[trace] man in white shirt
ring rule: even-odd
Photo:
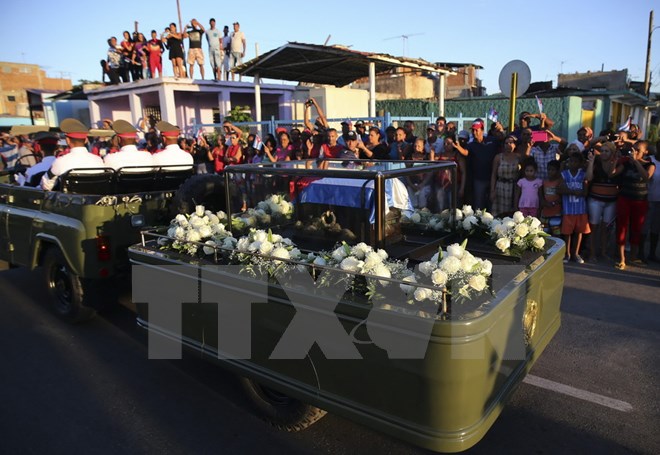
[[[209,60],[212,68],[214,81],[218,81],[222,80],[222,71],[224,51],[222,49],[222,42],[223,40],[220,31],[215,27],[216,23],[215,19],[211,18],[209,21],[210,28],[205,32],[208,43]]]
[[[233,23],[234,32],[231,34],[230,55],[231,68],[233,69],[243,63],[243,57],[245,56],[246,48],[246,39],[244,33],[240,29],[240,24],[237,22]],[[232,81],[234,81],[235,74],[232,71]],[[242,81],[242,77],[243,76],[239,75],[239,81]]]
[[[55,160],[55,151],[57,150],[59,138],[56,134],[47,132],[40,132],[35,135],[34,139],[39,145],[44,156],[40,162],[32,166],[26,170],[24,178],[19,183],[25,186],[35,186],[40,187],[40,180],[36,182],[32,182],[31,179],[38,174],[48,171]]]
[[[147,166],[138,168],[126,169],[125,172],[146,172],[152,170],[154,162],[152,155],[146,151],[141,151],[137,149],[137,129],[127,121],[121,119],[114,121],[113,128],[119,140],[121,147],[120,151],[115,153],[107,154],[104,159],[104,164],[116,170],[129,166]]]
[[[88,141],[88,135],[89,129],[78,120],[71,118],[67,118],[62,121],[59,128],[64,132],[67,144],[70,149],[69,153],[63,156],[58,157],[53,163],[50,169],[43,177],[41,182],[41,186],[44,190],[51,191],[54,187],[59,176],[72,169],[106,168],[103,161],[100,157],[89,152],[85,146]]]
[[[165,121],[161,121],[156,124],[157,129],[161,133],[162,141],[165,146],[163,150],[153,155],[154,165],[159,166],[176,165],[174,164],[190,165],[191,169],[194,161],[193,156],[189,153],[183,150],[178,146],[177,142],[180,132],[179,128]],[[174,171],[185,170],[188,166],[184,167],[166,168],[166,170]]]
[[[222,46],[222,54],[223,58],[222,63],[222,71],[224,74],[224,80],[229,81],[229,62],[230,58],[231,38],[229,35],[229,27],[225,25],[223,29]]]

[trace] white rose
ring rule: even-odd
[[[518,224],[515,229],[515,233],[517,236],[524,237],[529,233],[529,229],[527,225],[525,224]]]
[[[186,216],[182,214],[178,214],[175,218],[175,221],[180,224],[182,224],[185,222],[187,225],[187,220]]]
[[[496,242],[496,246],[499,250],[503,252],[507,251],[510,247],[510,242],[508,238],[502,237],[504,238],[499,238]]]
[[[374,268],[380,264],[382,264],[383,260],[377,252],[371,251],[366,254],[364,261],[365,261],[365,270],[369,270]]]
[[[244,252],[248,251],[248,248],[250,244],[249,240],[247,237],[243,237],[238,240],[236,247],[239,252]]]
[[[274,249],[271,256],[277,258],[285,259],[289,259],[291,258],[291,254],[290,253],[286,248],[282,247],[277,247],[279,248]],[[263,248],[263,243],[262,246]]]
[[[221,235],[226,233],[225,225],[221,223],[219,223],[211,226],[212,231],[217,234],[221,234]]]
[[[524,242],[525,243],[523,238],[518,236],[515,236],[513,239],[512,243],[517,246],[521,247],[524,246]]]
[[[439,269],[435,269],[437,270],[434,270],[431,276],[432,281],[434,285],[439,286],[444,286],[446,283],[448,279],[448,274],[443,271]]]
[[[205,216],[205,207],[202,205],[197,205],[195,208],[195,214],[200,218]]]
[[[493,223],[494,219],[493,215],[487,212],[486,212],[481,215],[481,220],[485,225],[489,226]]]
[[[502,225],[508,230],[515,228],[516,224],[512,219],[504,219]]]
[[[513,220],[515,223],[519,223],[523,222],[525,218],[521,211],[516,211],[513,215]]]
[[[437,264],[439,262],[440,258],[440,253],[438,252],[433,255],[430,261],[433,264]]]
[[[248,251],[253,252],[258,251],[260,247],[262,242],[256,241],[251,243],[250,243],[248,247]]]
[[[194,230],[189,230],[186,235],[186,240],[192,242],[197,242],[201,240],[201,236],[197,230],[193,229]]]
[[[478,292],[482,291],[486,288],[487,282],[485,277],[481,275],[475,275],[471,277],[470,278],[468,282],[469,286],[476,290]]]
[[[265,201],[261,201],[257,204],[257,208],[264,211],[265,212],[267,212],[269,207],[268,203]]]
[[[347,255],[345,250],[342,245],[332,252],[331,257],[337,262],[341,262]]]
[[[413,286],[401,284],[400,285],[401,290],[407,294],[408,294],[414,290],[416,288]],[[410,275],[403,278],[402,281],[408,283],[415,283],[417,282],[414,276]]]
[[[380,249],[376,251],[378,252],[377,253],[381,258],[383,260],[387,260],[388,258],[388,254],[385,250],[381,249]]]
[[[353,257],[347,257],[341,261],[340,266],[341,269],[344,270],[351,272],[358,272],[361,264],[361,261]]]
[[[293,242],[288,238],[283,238],[281,241],[282,244],[289,246],[293,245]]]
[[[213,229],[209,226],[208,225],[204,225],[200,227],[198,231],[201,238],[206,238],[210,237],[213,233]]]
[[[474,211],[471,205],[464,205],[462,209],[464,216],[468,217],[474,215]]]
[[[488,275],[488,276],[492,274],[492,262],[488,260],[481,260],[480,264],[481,266],[481,273],[484,275]]]
[[[464,272],[469,273],[471,272],[474,267],[474,266],[478,264],[478,262],[476,258],[470,254],[466,254],[461,260],[461,267]]]
[[[458,222],[459,221],[463,219],[463,214],[461,210],[457,209],[456,209],[455,214],[455,218]]]
[[[181,240],[185,239],[186,235],[186,233],[185,229],[181,227],[177,227],[175,230],[174,238],[178,239],[176,240]]]
[[[272,243],[277,243],[282,241],[282,236],[278,234],[272,234]]]
[[[167,236],[171,238],[175,237],[175,235],[177,227],[173,227],[175,226],[171,227],[167,230]]]
[[[227,216],[225,212],[223,211],[218,211],[217,213],[216,211],[216,216],[221,220],[227,219]]]
[[[388,269],[386,265],[381,263],[376,266],[374,270],[371,271],[371,274],[376,276],[388,278],[391,278],[391,273],[389,269]],[[386,281],[378,281],[381,285],[385,286],[389,283]]]
[[[414,292],[414,299],[417,301],[423,301],[427,299],[431,298],[432,294],[431,290],[427,288],[417,288]]]
[[[444,271],[450,276],[456,274],[461,268],[461,261],[457,257],[451,256],[446,256],[440,263],[440,268]]]
[[[466,251],[460,245],[456,243],[456,244],[449,245],[447,248],[447,252],[449,256],[453,256],[459,259],[461,259]]]
[[[314,259],[313,264],[317,266],[326,266],[327,264],[326,260],[323,257],[319,256]]]
[[[216,225],[220,223],[220,219],[215,215],[211,213],[209,216],[208,214],[209,224],[214,225]]]
[[[366,254],[371,251],[371,247],[370,247],[363,242],[360,242],[351,249],[351,254],[355,256],[359,259],[361,260],[365,258]]]
[[[541,249],[544,247],[545,243],[545,239],[542,237],[535,237],[532,242],[533,247],[537,249]]]
[[[533,216],[530,223],[530,227],[533,229],[537,229],[540,228],[541,224],[541,222],[538,218],[534,217]]]
[[[254,232],[253,236],[252,236],[254,241],[257,241],[262,242],[266,240],[267,240],[267,234],[266,232],[262,230],[259,230]]]
[[[217,244],[215,242],[211,240],[207,240],[203,249],[204,254],[209,255],[213,254],[215,250],[213,247]]]
[[[302,255],[301,251],[297,248],[292,248],[289,252],[291,260],[292,259],[297,260],[301,259]]]
[[[506,226],[505,225],[500,223],[500,224],[495,225],[494,229],[493,227],[493,232],[499,237],[506,235],[507,230],[508,230]]]
[[[274,245],[270,242],[266,240],[266,241],[261,242],[261,243],[259,247],[259,252],[263,255],[268,255],[273,251]]]
[[[462,223],[465,230],[470,230],[479,223],[476,217],[472,215],[470,215],[464,219]]]
[[[416,223],[420,223],[421,221],[421,215],[417,212],[415,212],[412,216],[411,218],[412,222]]]
[[[193,216],[190,218],[190,225],[195,229],[197,229],[205,225],[206,224],[201,217]]]
[[[233,237],[227,237],[223,240],[222,245],[222,247],[228,249],[234,249],[237,243],[237,240]]]
[[[437,262],[430,261],[426,261],[419,264],[419,271],[426,276],[428,276],[432,273],[434,269],[434,264]]]

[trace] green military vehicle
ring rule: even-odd
[[[329,411],[428,449],[445,452],[464,451],[478,442],[494,422],[508,399],[559,329],[563,280],[563,241],[553,238],[531,239],[536,251],[524,246],[530,232],[538,232],[539,221],[516,214],[498,221],[484,212],[472,214],[470,207],[431,219],[427,210],[411,207],[411,199],[425,191],[420,186],[442,172],[455,173],[455,167],[429,162],[367,162],[358,161],[294,162],[233,166],[225,172],[225,187],[239,186],[249,208],[236,216],[211,213],[198,206],[195,214],[180,214],[167,230],[145,230],[142,241],[128,250],[133,266],[133,299],[138,309],[138,322],[149,331],[149,349],[151,358],[174,358],[182,345],[239,374],[255,405],[277,427],[291,431],[304,429]],[[492,237],[478,235],[488,224],[490,234],[506,238],[495,245]],[[284,191],[286,198],[267,195]]]
[[[14,175],[17,169],[0,172],[0,258],[12,266],[43,267],[47,286],[53,298],[52,307],[58,315],[74,323],[92,317],[96,309],[105,302],[111,302],[117,287],[117,280],[131,272],[126,249],[140,239],[140,230],[148,226],[156,226],[168,223],[175,206],[186,207],[187,186],[180,192],[176,191],[184,181],[197,186],[206,184],[208,180],[191,178],[192,170],[163,166],[148,172],[137,172],[129,168],[120,169],[72,170],[61,176],[58,191],[45,191],[35,187],[16,185]]]

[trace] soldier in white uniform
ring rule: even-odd
[[[154,161],[154,165],[160,166],[180,164],[193,166],[193,155],[183,150],[178,146],[177,142],[180,132],[179,128],[165,121],[161,121],[156,124],[156,128],[160,133],[162,137],[162,141],[165,146],[163,150],[158,152],[153,155]],[[169,168],[169,170],[185,170],[186,168],[180,168]]]
[[[89,152],[85,146],[88,141],[88,135],[89,129],[79,121],[71,118],[67,118],[62,121],[59,128],[64,132],[67,144],[70,149],[69,153],[56,159],[48,172],[42,177],[41,187],[45,190],[49,191],[53,189],[59,176],[72,169],[106,168],[103,161],[100,157]]]
[[[124,167],[141,166],[147,166],[125,169],[125,172],[146,172],[153,169],[154,159],[150,152],[137,150],[137,129],[127,121],[119,119],[113,123],[113,129],[119,139],[121,149],[115,153],[107,154],[104,159],[105,165],[116,170]]]

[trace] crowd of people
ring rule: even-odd
[[[437,213],[449,207],[455,190],[458,203],[489,210],[495,216],[507,216],[519,209],[523,214],[539,217],[548,232],[565,238],[567,245],[566,261],[584,262],[583,256],[592,261],[606,260],[613,254],[608,250],[609,237],[614,231],[617,244],[615,266],[624,270],[628,264],[655,261],[660,230],[660,176],[656,171],[660,156],[658,145],[643,140],[636,124],[627,131],[615,131],[610,125],[596,137],[589,127],[582,127],[572,142],[552,132],[552,120],[541,114],[522,113],[516,130],[508,133],[500,123],[494,122],[486,133],[482,119],[475,119],[469,131],[456,132],[456,125],[441,116],[432,124],[428,124],[424,135],[416,135],[415,122],[407,121],[400,127],[372,125],[347,120],[341,123],[341,131],[331,127],[316,99],[309,99],[305,108],[304,125],[278,129],[262,138],[253,133],[247,134],[233,123],[225,122],[221,133],[210,136],[184,137],[178,128],[166,122],[155,122],[152,118],[143,134],[127,122],[106,120],[104,127],[115,131],[112,138],[91,138],[88,131],[80,122],[68,120],[61,125],[68,144],[57,146],[57,137],[47,133],[32,145],[28,138],[1,137],[0,154],[8,167],[21,163],[30,167],[21,182],[52,190],[59,175],[71,168],[141,166],[172,164],[192,164],[198,173],[220,173],[233,164],[312,160],[322,166],[330,160],[425,160],[456,163],[456,174],[446,170],[405,180],[414,208],[425,208]],[[48,169],[40,181],[31,180],[32,174]],[[312,109],[317,111],[317,117],[312,122]],[[647,238],[649,242],[648,254],[644,254]],[[588,233],[590,241],[582,243]]]
[[[171,23],[160,34],[155,30],[151,30],[150,39],[146,38],[144,34],[136,30],[132,34],[128,31],[124,31],[121,43],[114,35],[107,40],[108,45],[107,56],[101,63],[104,83],[107,75],[110,85],[150,78],[163,77],[163,57],[165,52],[172,65],[174,78],[194,78],[196,64],[198,66],[201,78],[205,79],[205,66],[206,56],[203,49],[203,42],[205,37],[208,48],[208,57],[214,81],[227,80],[234,80],[234,73],[229,71],[242,64],[246,51],[246,38],[238,22],[233,22],[233,30],[230,34],[229,27],[225,25],[222,32],[216,28],[215,18],[210,18],[208,28],[204,27],[200,22],[193,18],[181,31],[177,30],[177,24]],[[188,40],[188,52],[185,51],[185,40]]]

